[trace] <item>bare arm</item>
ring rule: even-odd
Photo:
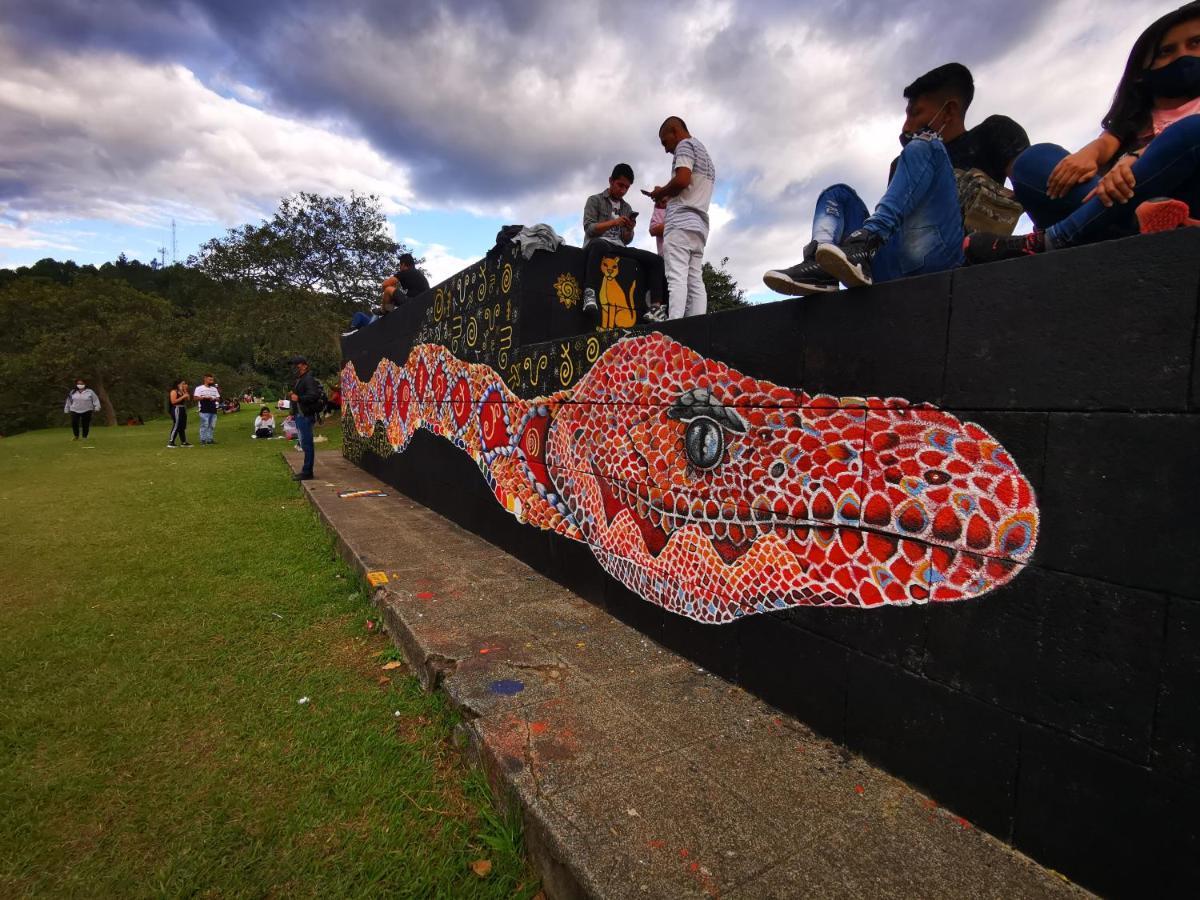
[[[675,197],[690,185],[692,178],[692,169],[681,166],[675,169],[673,177],[664,185],[656,188],[647,195],[656,201],[664,197]]]

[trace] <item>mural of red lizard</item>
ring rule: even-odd
[[[961,600],[981,595],[1013,579],[1032,556],[1039,528],[1035,491],[1007,451],[983,428],[925,404],[894,398],[814,396],[744,375],[657,332],[623,339],[610,346],[572,388],[534,399],[520,399],[488,366],[461,361],[439,344],[417,345],[402,366],[384,358],[366,383],[348,362],[341,373],[344,411],[357,435],[369,437],[380,423],[393,452],[403,452],[419,427],[451,441],[474,459],[497,500],[522,522],[586,543],[605,570],[650,602],[704,623],[726,623],[745,615],[802,605],[868,608]]]

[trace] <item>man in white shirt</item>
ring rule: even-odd
[[[200,444],[215,444],[214,433],[217,416],[219,409],[220,393],[214,383],[215,379],[211,374],[206,374],[203,379],[203,384],[195,388],[193,395],[198,402],[200,423]]]
[[[671,319],[704,314],[707,308],[707,298],[702,276],[704,250],[709,232],[709,209],[715,185],[715,167],[704,145],[690,134],[684,121],[675,115],[664,120],[659,132],[659,139],[666,152],[673,154],[672,177],[665,185],[657,187],[647,195],[656,201],[667,197],[663,242],[663,253],[669,290],[669,315]]]

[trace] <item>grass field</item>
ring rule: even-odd
[[[253,410],[220,418],[214,447],[164,448],[169,422],[93,430],[90,442],[72,442],[68,427],[0,439],[0,895],[81,895],[528,897],[538,890],[515,827],[497,816],[483,779],[448,744],[455,719],[438,695],[424,694],[404,669],[381,669],[394,655],[387,639],[364,630],[369,610],[360,584],[339,559],[280,457],[288,442],[249,440]],[[318,451],[338,446],[337,423],[319,430],[329,438]],[[493,866],[483,879],[469,865],[483,858]],[[188,437],[199,441],[194,414]]]

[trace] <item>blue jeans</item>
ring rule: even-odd
[[[217,413],[199,412],[200,430],[200,443],[206,443],[213,441],[214,430],[217,419]]]
[[[308,475],[313,475],[314,457],[313,428],[314,421],[313,417],[303,415],[298,412],[295,417],[300,446],[304,453],[304,457],[301,474]]]
[[[1155,138],[1131,168],[1136,182],[1133,199],[1106,208],[1096,197],[1083,204],[1082,199],[1100,179],[1095,178],[1072,189],[1067,196],[1054,200],[1046,196],[1046,186],[1051,170],[1069,153],[1061,147],[1045,144],[1032,146],[1016,160],[1012,176],[1018,199],[1039,227],[1047,230],[1047,248],[1063,248],[1138,232],[1134,214],[1139,202],[1160,197],[1174,197],[1188,203],[1193,217],[1200,216],[1200,116],[1193,115],[1176,122]]]
[[[952,269],[962,264],[962,217],[952,165],[941,141],[913,140],[902,150],[895,174],[873,215],[868,216],[865,204],[851,188],[841,183],[828,188],[819,196],[813,221],[813,241],[837,243],[860,226],[882,236],[886,241],[872,260],[873,280],[877,282]]]

